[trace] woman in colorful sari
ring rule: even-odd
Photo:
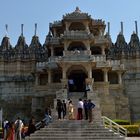
[[[68,105],[68,116],[69,120],[73,120],[74,118],[74,107],[71,100],[70,101]]]

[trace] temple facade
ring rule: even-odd
[[[84,94],[84,98],[88,98],[86,91],[87,87],[95,94],[98,96],[102,115],[106,116],[112,119],[125,119],[133,121],[140,120],[140,85],[140,46],[136,25],[136,30],[132,35],[129,43],[126,42],[123,34],[123,25],[121,22],[121,31],[117,37],[116,43],[112,43],[109,30],[109,22],[108,25],[108,32],[105,33],[106,23],[99,19],[93,19],[88,13],[84,13],[77,7],[75,11],[63,16],[62,20],[50,23],[49,28],[49,32],[43,45],[39,42],[39,38],[36,34],[37,25],[35,25],[35,32],[30,45],[27,45],[23,33],[23,24],[21,28],[21,33],[15,47],[10,44],[9,37],[5,36],[2,40],[0,48],[0,105],[3,109],[4,113],[4,117],[11,118],[19,116],[27,118],[33,114],[43,115],[45,107],[48,106],[54,107],[54,100],[57,98],[65,99],[70,98],[71,93],[76,94]]]

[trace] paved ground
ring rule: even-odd
[[[140,140],[140,137],[127,137],[126,140]]]

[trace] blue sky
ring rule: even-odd
[[[129,42],[131,34],[135,30],[135,26],[134,21],[137,20],[138,24],[138,30],[139,32],[140,24],[140,0],[0,0],[0,43],[5,33],[5,24],[8,24],[8,36],[10,37],[10,41],[13,46],[17,43],[18,38],[21,33],[21,29],[20,28],[21,24],[24,24],[24,35],[26,39],[27,44],[30,44],[32,36],[34,35],[34,23],[38,23],[37,35],[38,35],[42,44],[44,43],[46,35],[47,35],[49,27],[49,23],[54,21],[57,20],[61,20],[64,14],[73,12],[75,9],[77,5],[81,10],[83,12],[89,13],[92,17],[94,19],[103,19],[106,23],[109,21],[111,25],[111,31],[110,31],[113,42],[117,41],[116,40],[117,35],[120,31],[120,22],[123,21],[124,23],[124,35],[127,42]]]

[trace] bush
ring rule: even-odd
[[[130,125],[130,121],[126,120],[112,120],[115,122],[120,125]]]
[[[0,138],[2,138],[3,132],[2,128],[0,128]]]
[[[140,136],[139,127],[139,125],[122,125],[122,127],[123,127],[128,130],[127,131],[128,136]]]

